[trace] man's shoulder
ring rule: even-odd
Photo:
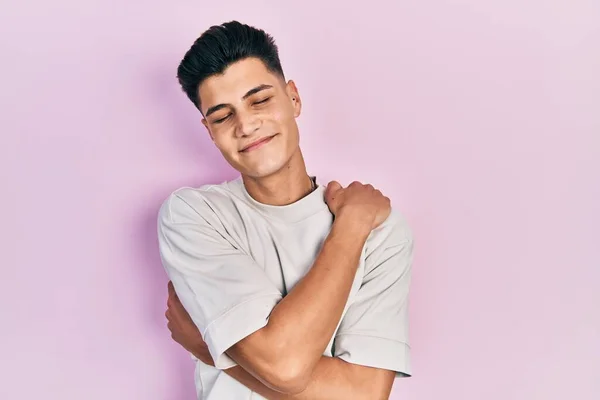
[[[414,243],[413,233],[405,217],[397,209],[392,209],[389,218],[377,228],[372,231],[367,241],[365,250],[365,263],[366,261],[365,273],[368,274],[375,269],[397,271],[393,273],[403,273],[404,269],[395,267],[400,264],[393,262],[386,262],[401,255],[408,260],[412,255]]]
[[[390,247],[397,245],[401,245],[413,242],[413,232],[404,215],[397,208],[392,208],[389,217],[378,227],[372,231],[368,239],[367,248],[372,251],[381,246]]]
[[[160,222],[169,222],[173,223],[182,222],[189,222],[191,219],[198,222],[209,221],[215,218],[220,219],[220,214],[227,213],[228,208],[235,208],[234,204],[237,200],[235,190],[236,180],[228,181],[218,184],[206,184],[199,187],[184,186],[176,189],[169,194],[160,206],[158,216]]]

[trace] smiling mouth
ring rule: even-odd
[[[271,141],[276,135],[266,137],[255,142],[254,142],[240,150],[241,153],[246,153],[259,148]]]

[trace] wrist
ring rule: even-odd
[[[207,358],[205,352],[195,348],[191,348],[187,349],[192,355],[204,363],[207,364]]]
[[[349,211],[341,211],[334,218],[333,228],[345,234],[350,234],[358,238],[366,240],[372,229],[372,219],[367,215],[348,210]]]

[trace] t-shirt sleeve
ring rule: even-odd
[[[350,363],[395,371],[398,377],[411,375],[410,352],[408,333],[408,300],[413,250],[413,240],[411,232],[405,222],[399,214],[393,212],[386,222],[377,230],[372,233],[375,248],[367,253],[364,278],[355,298],[342,319],[334,340],[333,355]]]
[[[237,365],[225,352],[240,340],[266,326],[271,311],[282,298],[282,294],[266,275],[263,269],[228,236],[219,219],[209,207],[205,207],[201,201],[188,201],[176,192],[164,202],[159,212],[158,227],[159,249],[163,265],[182,303],[199,329],[215,363],[217,369],[226,369]]]

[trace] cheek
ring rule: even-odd
[[[220,151],[225,155],[233,152],[237,152],[237,145],[232,138],[224,135],[216,135],[213,139],[215,145],[218,149]]]
[[[271,108],[265,112],[265,118],[270,120],[278,124],[286,124],[290,122],[290,120],[294,120],[294,112],[293,108],[289,104],[279,103]]]
[[[281,133],[287,136],[293,128],[295,121],[294,117],[288,113],[284,110],[279,110],[276,112],[272,113],[268,116],[268,120],[265,119],[266,124],[265,124],[269,131]]]
[[[238,170],[242,167],[244,163],[240,154],[238,151],[238,145],[237,141],[230,136],[223,137],[215,138],[214,142],[217,148],[221,153],[225,160],[233,167]]]

